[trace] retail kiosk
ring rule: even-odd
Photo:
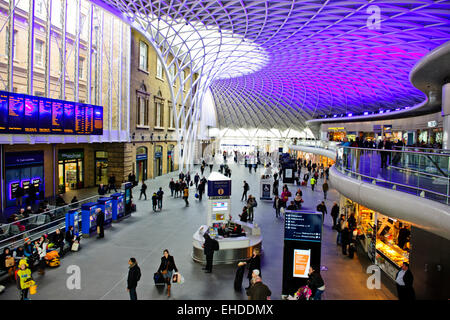
[[[217,172],[213,172],[208,178],[208,204],[206,214],[206,224],[199,227],[193,236],[193,250],[192,257],[195,262],[206,263],[202,246],[204,242],[203,234],[207,233],[219,242],[219,250],[214,253],[214,264],[228,264],[237,262],[250,257],[253,248],[259,248],[262,253],[262,239],[260,230],[258,226],[238,221],[232,219],[231,210],[231,179]],[[246,233],[238,233],[232,234],[231,231],[229,237],[218,236],[219,230],[224,226],[226,226],[244,231]]]

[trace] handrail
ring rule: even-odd
[[[407,151],[403,150],[387,149],[369,148],[365,148],[346,146],[338,145],[335,147],[340,148],[353,149],[362,150],[382,152],[389,152],[406,153],[420,155],[442,156],[446,157],[450,157],[450,153],[446,154],[447,153],[441,154],[443,153],[431,153],[427,152]]]
[[[102,197],[99,195],[94,195],[96,196],[89,197],[74,203],[63,205],[65,206],[58,206],[42,213],[37,214],[33,214],[28,217],[24,218],[18,220],[13,222],[0,225],[1,230],[2,229],[15,224],[27,221],[27,220],[34,219],[43,215],[47,215],[49,214],[56,213],[56,211],[66,210],[67,208],[72,209],[74,209],[74,206],[78,206],[83,203],[86,203],[87,200],[91,200],[92,199]]]

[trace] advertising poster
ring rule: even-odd
[[[24,121],[24,131],[27,133],[38,133],[38,129],[39,109],[39,101],[37,97],[26,96],[25,98]]]
[[[22,96],[18,95],[14,95],[10,94],[9,97],[9,101],[8,124],[8,128],[9,132],[16,133],[23,131],[23,126],[24,104],[24,100]]]
[[[9,97],[7,93],[5,92],[0,92],[0,132],[6,132],[8,129],[8,108],[9,102],[8,104]]]
[[[53,101],[52,104],[52,132],[61,133],[63,132],[63,102],[61,101]]]
[[[41,98],[39,101],[39,133],[51,133],[52,125],[52,103],[50,100]]]
[[[271,198],[271,184],[269,183],[263,183],[262,186],[262,198]]]
[[[308,278],[309,268],[310,270],[310,264],[311,250],[300,250],[296,249],[295,251],[294,249],[293,277],[300,278]]]
[[[64,110],[63,123],[64,133],[68,134],[72,134],[75,133],[75,105],[72,103],[64,103]]]

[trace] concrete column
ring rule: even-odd
[[[442,106],[443,126],[443,144],[442,148],[445,149],[450,149],[450,83],[447,83],[443,85],[442,90]]]

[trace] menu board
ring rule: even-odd
[[[63,129],[62,123],[63,119],[63,102],[61,101],[53,101],[52,104],[52,132],[62,133]]]
[[[63,123],[64,133],[74,134],[75,130],[75,105],[72,103],[68,102],[64,104],[64,110]]]
[[[25,98],[24,121],[24,129],[25,133],[37,133],[38,131],[39,108],[39,101],[37,97],[26,96]]]
[[[103,135],[103,107],[92,105],[59,100],[2,91],[0,91],[0,133],[16,134],[66,134],[89,135]]]
[[[1,92],[0,95],[0,132],[6,132],[8,129],[8,112],[9,98],[8,93],[4,92]]]
[[[51,100],[45,99],[40,99],[39,104],[39,133],[51,133],[52,123],[52,104]]]
[[[23,130],[24,107],[24,100],[23,96],[14,94],[9,94],[9,101],[8,124],[8,128],[9,132],[17,132],[21,133]]]

